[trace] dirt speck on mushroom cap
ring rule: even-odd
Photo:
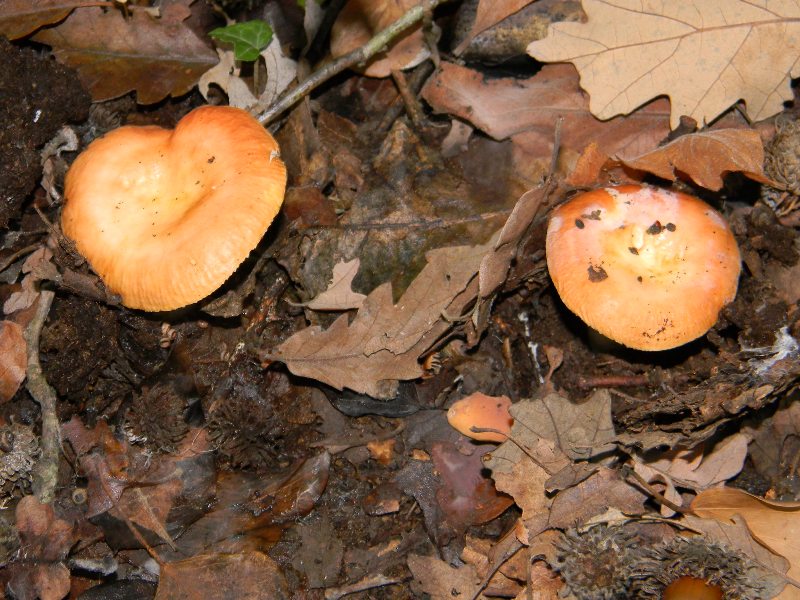
[[[588,324],[606,336],[632,348],[647,350],[662,350],[680,346],[704,334],[716,321],[720,309],[735,297],[740,269],[740,258],[737,245],[723,217],[704,202],[691,196],[650,187],[630,185],[596,190],[579,195],[553,211],[547,233],[547,257],[551,278],[564,303]],[[605,273],[605,277],[596,277],[597,272]]]

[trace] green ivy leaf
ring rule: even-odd
[[[232,44],[235,59],[242,61],[256,61],[261,51],[268,46],[272,39],[273,32],[269,24],[260,20],[253,20],[212,30],[209,34],[212,38],[221,42]]]

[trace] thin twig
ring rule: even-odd
[[[415,128],[421,129],[423,121],[423,113],[419,101],[411,90],[407,80],[402,71],[392,69],[391,74],[397,88],[406,110],[407,114]]]
[[[649,493],[661,504],[666,506],[675,512],[681,514],[685,514],[690,511],[683,507],[669,500],[641,476],[630,467],[626,465],[622,467],[622,469],[624,476],[630,475],[634,478],[639,485],[640,485]]]
[[[288,92],[277,102],[263,112],[254,115],[264,126],[271,123],[279,116],[320,85],[348,68],[363,64],[376,55],[386,50],[390,43],[402,33],[422,20],[426,10],[430,11],[449,0],[426,0],[426,2],[412,8],[389,26],[378,33],[363,46],[349,53],[342,56],[319,69],[297,86]]]
[[[24,336],[27,346],[27,380],[26,387],[32,397],[40,406],[42,423],[41,440],[41,455],[33,473],[33,493],[41,503],[49,504],[53,502],[55,494],[61,444],[60,429],[56,411],[56,393],[48,383],[43,373],[39,359],[39,349],[40,335],[56,293],[43,289],[39,294],[35,315],[24,331]]]

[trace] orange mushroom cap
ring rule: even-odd
[[[199,301],[221,286],[255,247],[280,209],[285,190],[286,171],[274,138],[246,111],[230,107],[203,106],[187,114],[172,131],[153,126],[123,126],[92,142],[74,162],[66,176],[64,206],[61,222],[63,233],[70,238],[111,291],[121,296],[124,306],[151,311],[172,310]]]
[[[678,347],[705,334],[717,321],[719,310],[735,298],[740,270],[740,256],[737,244],[726,222],[720,214],[696,197],[646,186],[627,185],[596,190],[581,194],[554,210],[548,226],[546,244],[547,262],[551,278],[564,304],[584,321],[605,336],[626,346],[641,350],[662,350]]]
[[[514,421],[509,412],[511,401],[507,396],[493,397],[479,392],[476,392],[457,401],[448,409],[447,418],[450,425],[464,435],[478,441],[504,442],[510,433]],[[473,427],[480,429],[492,429],[497,431],[473,431]]]

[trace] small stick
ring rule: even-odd
[[[55,391],[48,383],[43,373],[39,359],[39,351],[40,335],[49,312],[55,295],[54,291],[40,290],[35,315],[24,331],[24,337],[27,347],[27,378],[26,387],[32,397],[40,406],[42,423],[41,442],[41,455],[33,473],[33,493],[41,503],[49,504],[54,501],[57,479],[61,442],[60,428],[56,411],[56,403],[57,399]]]
[[[422,114],[422,109],[417,99],[411,90],[405,76],[402,71],[392,69],[391,74],[400,95],[405,106],[406,111],[411,121],[415,128],[420,129],[423,121]]]
[[[342,56],[319,69],[297,86],[288,92],[276,103],[263,112],[254,115],[262,125],[268,125],[284,112],[320,85],[348,68],[365,63],[374,56],[384,51],[393,40],[410,27],[415,25],[423,19],[426,9],[429,11],[449,0],[427,0],[423,4],[413,7],[401,17],[373,37],[363,46]]]
[[[646,386],[651,383],[647,375],[613,375],[609,376],[601,376],[584,378],[580,378],[578,382],[578,387],[582,389],[617,387],[637,387]]]
[[[629,466],[623,466],[622,468],[624,475],[630,475],[649,493],[660,503],[666,506],[670,509],[679,514],[686,514],[690,511],[676,504],[669,500]]]

